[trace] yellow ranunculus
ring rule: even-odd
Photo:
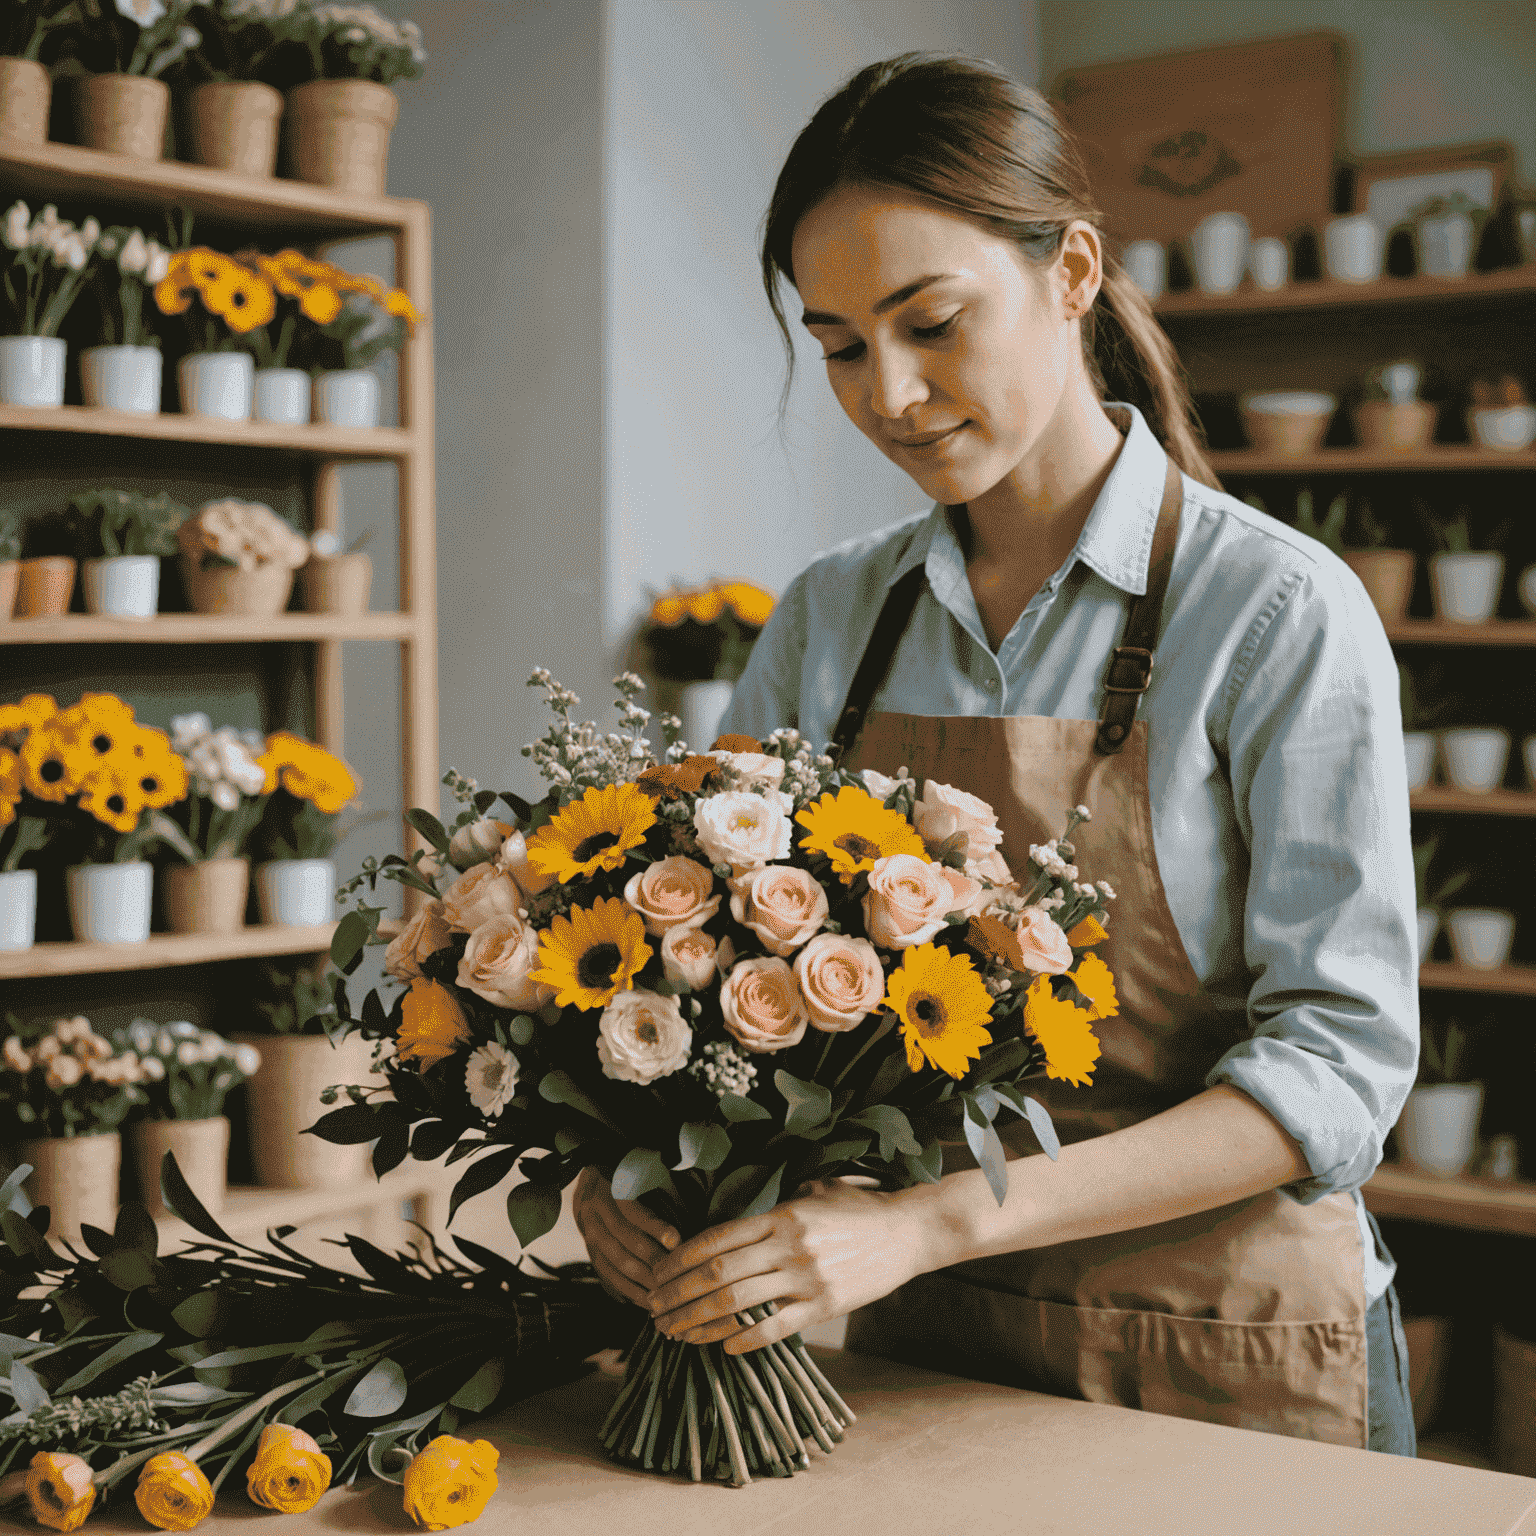
[[[258,1442],[255,1459],[247,1471],[248,1497],[263,1507],[285,1513],[302,1513],[313,1507],[330,1486],[333,1465],[313,1437],[298,1428],[283,1424],[270,1424],[264,1429]]]
[[[96,1493],[89,1464],[78,1455],[58,1452],[38,1452],[32,1459],[26,1477],[26,1493],[34,1517],[41,1524],[61,1532],[72,1532],[81,1526],[94,1504]]]
[[[185,1531],[198,1525],[213,1509],[214,1495],[208,1480],[196,1463],[180,1452],[172,1451],[155,1455],[142,1467],[134,1497],[139,1511],[149,1523],[162,1530]]]
[[[430,1066],[452,1055],[455,1050],[470,1038],[470,1032],[461,1007],[454,995],[439,982],[416,978],[402,1002],[402,1021],[397,1038],[397,1053],[402,1059],[414,1056],[425,1066]]]
[[[470,1442],[448,1435],[437,1436],[413,1458],[403,1475],[404,1510],[418,1526],[433,1532],[451,1528],[476,1520],[499,1485],[495,1470],[500,1455],[487,1440]]]

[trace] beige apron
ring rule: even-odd
[[[1277,1190],[1177,1221],[973,1261],[921,1277],[850,1316],[846,1347],[945,1371],[1092,1401],[1364,1448],[1367,1442],[1365,1302],[1361,1242],[1354,1201],[1336,1193],[1304,1206]],[[1082,878],[1111,881],[1110,938],[1097,949],[1115,974],[1119,1014],[1095,1025],[1104,1052],[1089,1089],[1040,1079],[1029,1090],[1047,1104],[1064,1145],[1134,1123],[1200,1093],[1209,1068],[1245,1034],[1201,1002],[1198,983],[1170,913],[1152,840],[1145,721],[1136,721],[1113,756],[1095,753],[1096,722],[1036,717],[934,717],[879,712],[868,718],[847,763],[891,773],[898,766],[976,794],[995,808],[1005,837],[1001,850],[1017,871],[1029,846],[1060,835],[1070,808],[1086,803],[1093,818],[1072,833]],[[1024,1121],[998,1125],[1010,1158],[1040,1153]],[[945,1171],[976,1165],[962,1142],[945,1147]]]

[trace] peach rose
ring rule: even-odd
[[[530,980],[528,972],[538,964],[537,931],[515,915],[501,914],[489,918],[472,932],[458,967],[457,983],[498,1007],[524,1010],[535,1009],[554,995],[552,988]]]
[[[525,835],[519,831],[514,831],[503,842],[496,859],[497,865],[512,877],[519,888],[528,897],[536,896],[555,882],[555,876],[536,870],[528,860]]]
[[[1052,917],[1039,906],[1030,906],[1020,914],[1016,929],[1026,969],[1043,974],[1060,974],[1068,970],[1073,962],[1072,952],[1065,933]]]
[[[869,890],[862,902],[867,932],[874,943],[884,948],[903,949],[931,941],[945,926],[945,916],[975,901],[981,889],[978,883],[959,872],[908,854],[896,854],[877,859],[869,875]]]
[[[917,830],[930,848],[936,847],[958,832],[965,832],[967,839],[966,858],[979,859],[999,845],[1003,838],[993,808],[978,797],[929,779],[924,781],[923,796],[914,803],[913,820]]]
[[[822,887],[807,871],[791,865],[770,865],[753,873],[745,883],[745,888],[731,895],[731,911],[737,921],[753,931],[772,955],[788,956],[817,933],[829,913],[828,899]]]
[[[515,916],[526,902],[517,882],[495,863],[476,864],[458,877],[443,895],[442,904],[448,925],[453,931],[471,933],[494,916]]]
[[[995,849],[978,859],[966,859],[965,873],[973,879],[1002,889],[1014,884],[1013,877],[1000,852]]]
[[[661,941],[660,949],[665,979],[674,984],[681,983],[696,991],[708,985],[713,978],[716,964],[717,948],[715,940],[700,928],[678,925],[666,931]]]
[[[468,823],[452,832],[448,858],[456,868],[462,871],[482,862],[493,860],[499,853],[505,841],[516,829],[510,824],[492,819],[479,819]]]
[[[780,1051],[796,1044],[803,1036],[809,1020],[808,1008],[790,965],[782,958],[753,958],[737,962],[721,986],[720,1001],[726,1030],[744,1050],[755,1055]]]
[[[450,944],[451,934],[444,916],[443,902],[430,899],[422,905],[398,935],[390,941],[386,949],[384,963],[386,971],[397,980],[408,981],[423,975],[422,962],[432,954]]]
[[[879,956],[870,940],[823,932],[810,939],[791,965],[807,1005],[811,1025],[824,1032],[843,1032],[854,1028],[883,1001],[886,983]]]
[[[722,898],[711,895],[715,878],[712,870],[687,856],[675,855],[657,861],[631,877],[624,888],[625,901],[643,918],[647,934],[659,938],[676,925],[696,927],[716,915]]]

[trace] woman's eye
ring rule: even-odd
[[[859,341],[838,351],[826,354],[823,362],[853,362],[862,354],[864,344]]]
[[[941,338],[950,330],[958,317],[958,313],[943,321],[929,326],[918,326],[913,328],[913,336],[920,340],[933,340]]]

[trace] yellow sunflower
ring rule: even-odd
[[[1103,960],[1094,955],[1086,955],[1080,959],[1075,969],[1069,975],[1074,984],[1092,1001],[1093,1006],[1089,1013],[1090,1020],[1106,1019],[1118,1013],[1118,1003],[1113,974]]]
[[[720,590],[723,599],[742,623],[758,627],[763,626],[773,611],[775,600],[772,594],[753,584],[739,581],[726,584]]]
[[[222,318],[232,331],[238,334],[245,334],[271,321],[275,314],[275,295],[271,284],[260,274],[231,261],[222,276],[202,289],[203,302],[208,309]]]
[[[387,314],[393,317],[400,317],[406,320],[408,330],[424,317],[417,311],[406,293],[399,289],[390,289],[384,298],[384,306]]]
[[[1024,1014],[1025,1030],[1045,1049],[1047,1077],[1081,1086],[1090,1086],[1093,1071],[1101,1053],[1101,1046],[1090,1026],[1090,1015],[1070,1002],[1056,997],[1051,989],[1049,976],[1041,975],[1028,989]]]
[[[88,755],[88,761],[98,765],[122,751],[127,741],[137,729],[132,708],[114,694],[85,694],[76,704],[57,713],[52,720],[53,727],[60,735],[68,737]]]
[[[961,1078],[991,1039],[989,1027],[992,1000],[968,956],[954,956],[948,949],[929,943],[907,949],[902,964],[889,976],[885,1004],[901,1021],[909,1067],[916,1072],[926,1062],[956,1078]]]
[[[12,732],[26,731],[53,718],[58,712],[54,698],[43,694],[28,694],[19,703],[0,705],[0,736]]]
[[[452,1055],[457,1048],[472,1037],[460,1004],[451,991],[438,982],[417,977],[402,1002],[402,1022],[397,1035],[397,1054],[402,1060],[415,1056],[424,1066],[430,1066]]]
[[[80,788],[81,780],[92,768],[94,756],[89,747],[82,747],[71,733],[58,730],[52,721],[30,731],[19,752],[24,786],[28,792],[40,799],[61,804]]]
[[[688,606],[684,596],[676,591],[669,591],[656,599],[653,603],[650,616],[653,623],[670,629],[681,623],[688,615]]]
[[[110,767],[96,769],[87,775],[80,787],[79,807],[104,824],[121,833],[133,831],[147,802],[141,789],[131,774],[121,774]]]
[[[0,746],[0,829],[15,821],[16,807],[23,791],[23,781],[20,757],[7,748]]]
[[[635,975],[644,967],[654,951],[645,941],[644,923],[638,914],[617,898],[600,898],[592,908],[573,908],[569,918],[555,916],[549,929],[539,934],[539,966],[529,972],[530,978],[556,988],[555,1003],[562,1008],[571,1004],[583,1010],[606,1007],[618,993],[629,989]]]
[[[887,809],[858,786],[844,786],[834,795],[829,792],[796,814],[795,821],[808,830],[800,840],[801,848],[826,854],[844,883],[849,885],[858,873],[869,871],[880,857],[905,853],[926,859],[926,850],[919,835],[899,812]]]
[[[267,773],[263,793],[271,793],[280,786],[298,798],[311,801],[325,814],[336,814],[356,795],[358,787],[355,777],[342,760],[322,747],[290,732],[276,732],[267,737],[266,750],[255,760]]]
[[[572,801],[526,841],[527,854],[531,867],[564,883],[621,866],[628,851],[640,845],[656,818],[653,801],[637,785],[628,783],[589,788],[579,801]]]
[[[1084,918],[1073,927],[1067,935],[1068,943],[1073,949],[1088,948],[1101,942],[1108,937],[1107,931],[1097,918],[1090,915]]]
[[[173,749],[166,734],[154,727],[138,726],[128,744],[127,757],[119,772],[125,778],[131,778],[149,808],[164,808],[185,798],[190,785],[185,762]]]
[[[184,313],[199,294],[199,286],[193,275],[192,251],[181,251],[171,254],[166,274],[153,290],[155,302],[161,312],[168,315]]]
[[[725,600],[718,586],[713,585],[697,589],[684,598],[687,614],[700,624],[711,624],[719,617],[725,607]]]

